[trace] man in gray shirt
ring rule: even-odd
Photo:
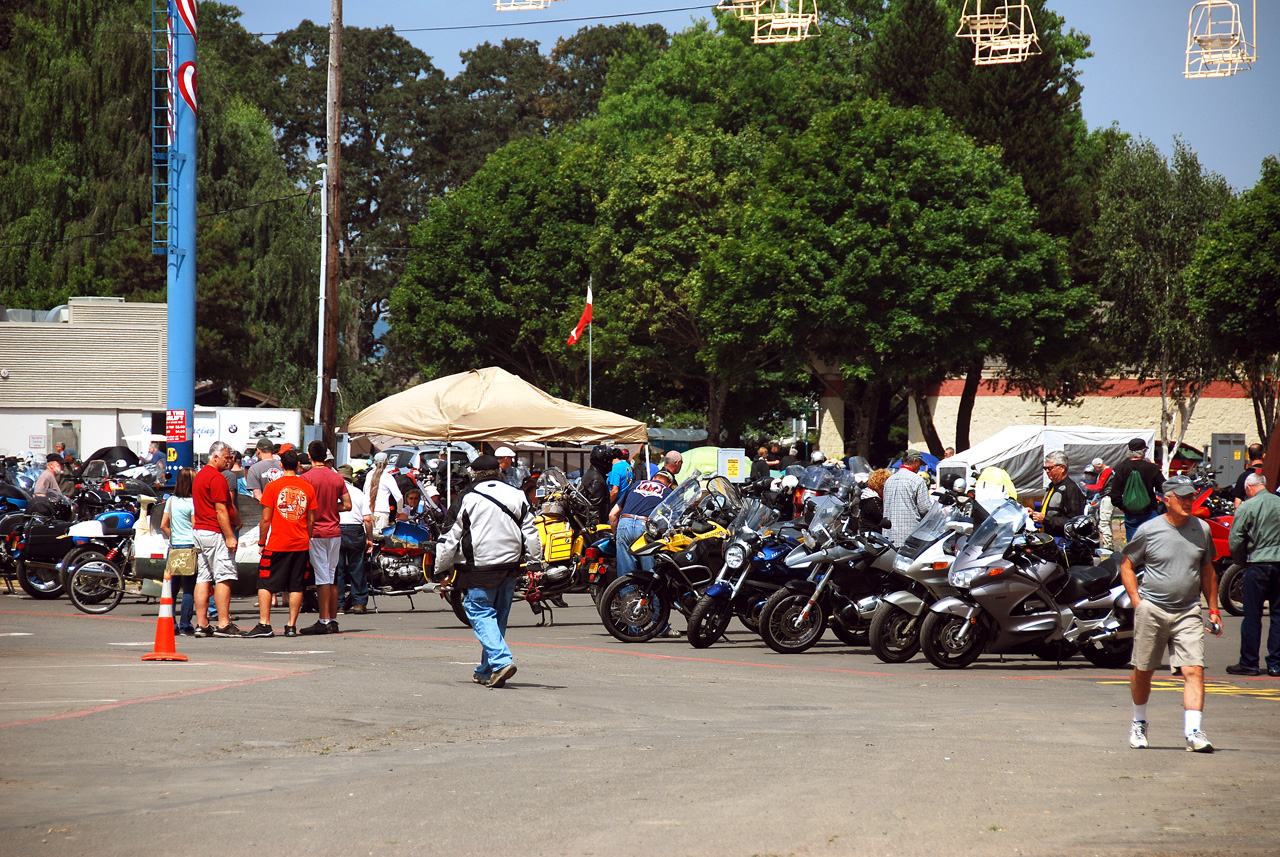
[[[1200,616],[1200,598],[1202,594],[1211,606],[1217,604],[1217,578],[1212,564],[1214,550],[1207,523],[1190,515],[1197,491],[1190,477],[1175,476],[1162,483],[1167,512],[1140,525],[1125,547],[1121,573],[1123,584],[1134,606],[1134,642],[1132,659],[1131,694],[1133,705],[1130,746],[1136,749],[1148,747],[1146,710],[1153,673],[1160,666],[1166,646],[1171,647],[1170,665],[1181,668],[1184,679],[1184,728],[1187,751],[1212,752],[1214,748],[1201,728],[1204,697],[1203,657],[1205,628]],[[1221,624],[1217,609],[1209,610],[1215,635],[1221,636]],[[1136,570],[1143,569],[1143,578],[1139,586]]]
[[[258,441],[256,446],[258,460],[250,468],[245,476],[246,487],[253,493],[254,498],[260,502],[266,485],[283,475],[283,470],[274,455],[275,444],[266,437],[262,437]]]

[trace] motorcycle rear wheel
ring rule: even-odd
[[[661,585],[651,578],[636,579],[631,574],[618,578],[605,589],[599,603],[599,613],[604,627],[619,641],[631,643],[644,642],[651,640],[668,627],[672,605],[671,600]]]
[[[32,598],[38,600],[51,600],[60,597],[63,593],[64,589],[60,574],[56,572],[31,571],[24,560],[18,559],[17,564],[17,576],[20,587]]]
[[[1133,639],[1129,638],[1124,640],[1111,639],[1086,644],[1082,649],[1082,653],[1089,662],[1098,667],[1109,669],[1117,669],[1130,663],[1132,655]]]
[[[979,623],[970,624],[969,620],[953,614],[938,613],[930,611],[922,623],[920,633],[921,650],[932,664],[940,669],[962,669],[973,663],[983,652],[986,642],[986,629]],[[959,634],[965,627],[969,628],[967,635],[962,639]]]
[[[882,601],[875,611],[871,623],[869,635],[869,642],[872,653],[884,663],[903,663],[908,661],[918,653],[920,648],[920,622],[912,614],[900,607],[887,601]]]
[[[770,648],[782,654],[798,653],[808,650],[822,637],[827,625],[826,613],[821,605],[815,605],[801,621],[800,617],[809,601],[808,595],[783,589],[770,596],[761,614],[760,630],[762,637]]]
[[[687,632],[690,644],[695,648],[701,649],[709,647],[722,637],[734,615],[728,598],[714,598],[704,595],[699,601],[690,615]]]
[[[1238,564],[1232,564],[1223,574],[1219,581],[1218,598],[1221,608],[1232,616],[1244,616],[1243,596],[1244,574],[1245,567]]]
[[[82,612],[93,615],[107,614],[121,603],[125,589],[125,579],[120,569],[99,552],[90,550],[78,555],[66,574],[66,589],[69,597],[75,607]]]
[[[450,604],[455,615],[462,624],[468,628],[472,627],[469,619],[466,614],[463,603],[464,593],[460,587],[455,587],[450,591],[449,598]]]

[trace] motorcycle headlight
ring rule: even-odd
[[[725,559],[728,566],[734,569],[738,569],[745,565],[747,558],[747,552],[743,545],[734,543],[728,548],[725,555]]]
[[[905,573],[909,568],[911,564],[911,560],[905,556],[900,554],[895,556],[893,567],[895,571]]]
[[[986,566],[969,566],[957,568],[954,564],[948,574],[948,581],[951,586],[957,588],[969,588],[977,577],[985,575],[992,571],[992,567]]]

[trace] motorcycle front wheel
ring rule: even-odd
[[[920,650],[920,621],[906,610],[887,601],[882,601],[878,606],[872,618],[869,635],[869,643],[873,654],[884,663],[903,663],[910,660]]]
[[[690,644],[699,649],[710,647],[723,635],[734,615],[728,598],[716,598],[704,595],[699,600],[690,616],[687,633]]]
[[[920,645],[927,659],[939,669],[962,669],[973,663],[983,652],[986,641],[986,629],[979,623],[972,623],[967,619],[951,614],[938,613],[930,611],[920,626]]]
[[[93,615],[107,614],[121,603],[125,589],[125,579],[120,569],[98,551],[86,551],[74,558],[67,573],[66,589],[69,597],[75,607],[82,612]]]
[[[654,638],[668,626],[672,605],[671,600],[657,580],[646,576],[638,579],[631,574],[618,578],[605,589],[601,596],[598,607],[603,626],[619,641],[630,643],[645,642]]]
[[[801,618],[809,599],[808,595],[783,589],[770,596],[761,614],[760,632],[767,645],[777,652],[786,654],[803,652],[812,647],[823,636],[827,623],[825,611],[820,604],[815,604],[805,616]]]
[[[54,571],[36,570],[30,569],[24,560],[18,559],[17,564],[17,576],[20,587],[31,597],[38,600],[51,600],[61,596],[64,589],[60,573]]]

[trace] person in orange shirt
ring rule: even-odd
[[[259,573],[259,624],[243,636],[248,637],[274,637],[269,615],[275,593],[288,592],[289,619],[284,632],[285,637],[297,636],[296,624],[310,572],[309,549],[317,511],[317,498],[315,490],[308,482],[297,475],[298,454],[291,449],[281,453],[279,462],[284,475],[268,483],[263,490],[261,501],[260,540],[262,551]]]

